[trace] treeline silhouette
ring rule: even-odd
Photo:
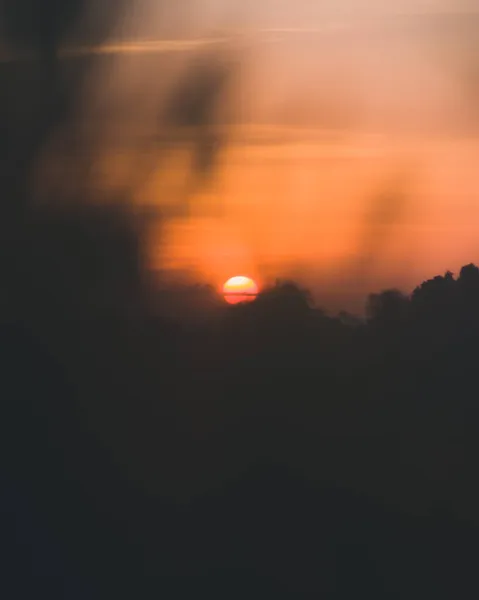
[[[4,475],[7,508],[26,506],[3,538],[10,575],[22,579],[18,598],[39,586],[54,595],[60,579],[85,585],[89,596],[150,597],[160,593],[180,597],[201,590],[216,596],[349,597],[361,590],[373,597],[413,597],[432,592],[438,597],[467,597],[474,585],[472,561],[478,549],[476,465],[478,460],[476,382],[479,324],[478,316],[479,268],[465,265],[456,279],[450,272],[421,284],[409,297],[393,289],[369,296],[365,320],[343,313],[334,317],[315,307],[308,293],[291,282],[282,282],[262,291],[254,302],[230,306],[207,285],[178,288],[164,286],[143,268],[141,224],[125,208],[85,207],[81,209],[32,211],[22,226],[23,239],[5,276],[2,303],[2,408]],[[27,520],[40,522],[43,535],[30,525],[19,549],[18,527]],[[35,543],[41,556],[50,551],[60,557],[35,568]]]

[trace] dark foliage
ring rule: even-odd
[[[393,290],[369,298],[367,321],[327,316],[295,284],[279,282],[248,304],[226,307],[208,287],[186,294],[188,320],[170,309],[176,292],[154,288],[141,271],[140,237],[132,218],[115,211],[93,208],[74,213],[32,214],[26,234],[29,246],[4,297],[2,336],[2,431],[6,511],[15,506],[18,522],[5,538],[7,544],[17,543],[20,529],[28,522],[26,547],[9,555],[14,567],[34,576],[38,552],[53,556],[41,572],[60,571],[70,587],[77,576],[89,594],[147,597],[161,592],[181,598],[199,589],[212,595],[306,597],[313,593],[342,599],[365,589],[370,597],[406,597],[412,589],[446,598],[467,594],[474,570],[470,562],[478,548],[475,473],[478,455],[475,385],[479,332],[476,296],[479,289],[479,271],[472,265],[463,268],[457,280],[451,274],[423,283],[409,298]]]

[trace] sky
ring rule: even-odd
[[[321,2],[278,0],[228,2],[217,0],[185,0],[166,7],[160,2],[139,0],[106,46],[115,51],[106,71],[102,63],[92,72],[89,93],[81,107],[84,122],[95,123],[88,141],[98,152],[103,180],[120,188],[138,137],[150,135],[158,123],[158,110],[188,68],[197,47],[218,37],[244,30],[254,34],[240,42],[241,60],[231,101],[234,117],[214,181],[195,193],[188,219],[171,216],[151,236],[151,262],[161,268],[184,272],[218,286],[231,276],[245,273],[264,283],[279,277],[293,277],[311,289],[321,304],[358,308],[367,292],[394,285],[408,289],[423,279],[479,260],[478,137],[479,48],[473,3],[410,0],[397,4],[359,0]],[[153,165],[133,195],[138,203],[156,206],[168,215],[188,171],[188,146],[177,146],[164,166]]]
[[[156,0],[141,0],[136,3],[138,14],[138,28],[142,26],[141,21],[148,15],[149,26],[153,28],[164,26],[179,30],[187,27],[196,32],[213,27],[228,27],[237,21],[239,27],[247,27],[252,29],[276,27],[293,28],[323,27],[325,20],[364,18],[402,14],[443,13],[468,11],[476,11],[478,7],[473,0],[403,0],[399,2],[384,2],[384,0],[323,0],[319,3],[308,0],[263,0],[259,2],[255,0],[183,0],[176,3],[173,9],[170,4],[166,7]]]
[[[148,39],[202,36],[218,29],[257,30],[270,28],[297,29],[323,28],[328,25],[346,23],[350,21],[382,18],[397,15],[441,14],[468,12],[477,12],[478,8],[476,0],[404,0],[394,3],[381,0],[323,0],[319,3],[308,0],[263,0],[259,2],[255,0],[179,0],[174,3],[158,0],[136,0],[127,4],[127,9],[116,33],[121,37],[139,37]],[[111,0],[98,0],[90,5],[89,15],[91,19],[97,18]]]

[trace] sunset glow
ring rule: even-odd
[[[417,282],[447,268],[454,272],[478,254],[479,179],[476,166],[479,144],[474,86],[469,86],[466,74],[475,70],[475,58],[466,50],[473,47],[473,26],[470,43],[463,40],[472,18],[436,22],[417,17],[376,19],[371,14],[391,11],[376,4],[364,19],[346,18],[343,9],[326,14],[302,0],[288,8],[262,8],[241,40],[231,33],[211,34],[207,23],[219,6],[199,10],[187,34],[176,39],[173,29],[150,14],[134,17],[145,26],[139,39],[114,41],[89,49],[92,54],[110,54],[113,62],[97,59],[91,78],[91,88],[77,118],[93,125],[80,129],[78,147],[91,148],[95,169],[95,180],[71,175],[67,140],[52,141],[36,161],[38,198],[93,196],[130,196],[133,203],[163,217],[148,230],[148,267],[194,282],[200,280],[219,284],[232,273],[248,272],[261,280],[290,279],[301,282],[326,309],[362,311],[369,291],[394,286],[410,291]],[[208,114],[204,113],[206,128],[188,118],[177,130],[168,128],[168,116],[177,90],[189,97],[198,58],[212,59],[217,44],[219,56],[235,55],[232,70]],[[426,3],[412,0],[400,12],[426,13]],[[445,13],[446,1],[427,2],[427,10]],[[78,180],[89,189],[78,191]]]

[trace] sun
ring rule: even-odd
[[[245,276],[236,276],[229,279],[223,286],[223,294],[227,303],[232,304],[236,304],[242,302],[246,302],[254,300],[257,296],[259,290],[258,286],[254,280]]]

